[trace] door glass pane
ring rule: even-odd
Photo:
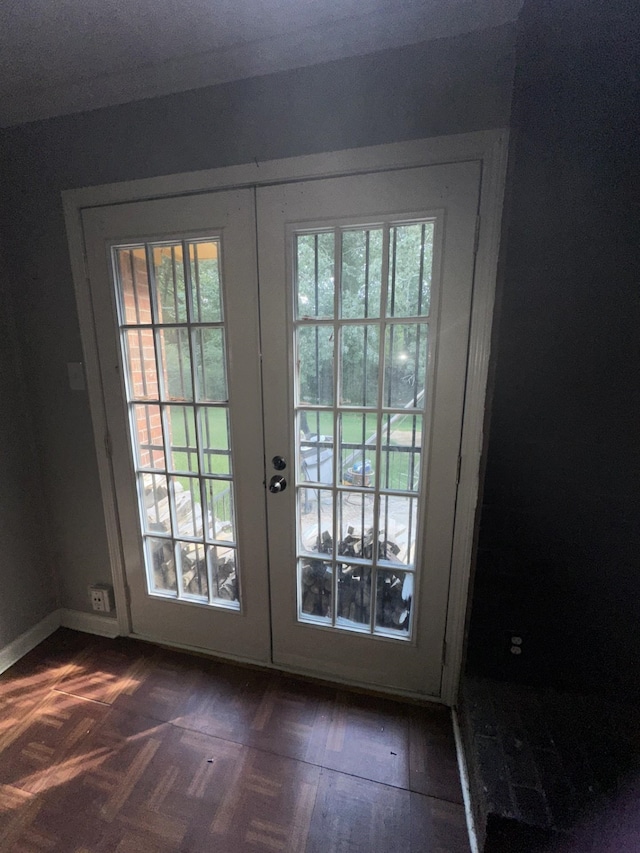
[[[314,448],[322,447],[326,445],[332,445],[333,440],[334,422],[333,411],[329,410],[300,408],[298,412],[297,424],[301,444],[303,447]],[[313,478],[320,482],[331,482],[331,479],[325,479],[321,476]]]
[[[343,327],[341,335],[340,380],[340,400],[342,406],[377,407],[378,400],[379,325],[368,324],[366,325],[351,325]]]
[[[171,441],[170,471],[181,472],[199,474],[197,441],[194,409],[190,406],[182,406],[172,405],[166,407],[168,422],[168,431]]]
[[[180,537],[197,537],[202,536],[203,521],[201,508],[199,480],[194,477],[177,477],[173,476],[168,478],[174,513],[174,529]]]
[[[338,567],[338,604],[337,625],[355,630],[364,630],[369,631],[371,615],[371,568],[360,566],[352,566],[343,564]]]
[[[190,241],[169,241],[113,248],[113,260],[130,417],[132,451],[138,478],[139,507],[149,593],[238,610],[240,606],[229,415],[227,406],[218,404],[227,400],[227,366],[219,238]],[[199,403],[194,402],[194,381]]]
[[[427,325],[423,323],[413,323],[411,324],[394,324],[387,327],[385,338],[385,362],[383,399],[385,407],[424,408],[427,350]]]
[[[205,496],[208,513],[208,523],[206,533],[207,541],[211,542],[235,544],[236,540],[234,513],[233,485],[231,481],[209,478],[205,478],[204,483]]]
[[[403,317],[428,316],[430,309],[430,294],[432,266],[434,222],[426,222],[392,227],[390,238],[390,269],[387,299],[387,317]]]
[[[141,469],[151,469],[166,470],[161,409],[159,405],[133,404],[131,408],[132,420],[132,433],[134,438],[137,466]]]
[[[341,491],[338,497],[338,514],[337,525],[339,533],[338,544],[338,555],[345,555],[364,559],[370,562],[373,560],[373,544],[375,536],[374,523],[374,501],[372,493],[352,492]]]
[[[219,253],[218,243],[214,241],[203,241],[189,243],[191,293],[194,321],[205,323],[218,323],[222,321],[222,305],[220,284]]]
[[[200,407],[199,413],[200,430],[204,471],[207,474],[231,476],[231,467],[230,433],[228,409],[224,407]]]
[[[177,580],[175,560],[175,553],[172,540],[150,537],[145,537],[145,554],[148,571],[150,590],[156,592],[162,592],[177,593]]]
[[[335,239],[335,235],[333,231],[325,233],[305,234],[297,235],[295,264],[297,285],[296,290],[297,315],[301,318],[331,318],[334,314]]]
[[[154,343],[154,334],[151,328],[138,328],[134,330],[128,330],[124,331],[123,346],[126,356],[129,398],[133,400],[157,400],[159,395]]]
[[[396,570],[379,570],[377,577],[376,606],[376,626],[381,629],[402,632],[409,632],[411,621],[410,617],[413,594],[414,573]]]
[[[381,228],[367,230],[350,230],[342,233],[341,285],[340,314],[343,319],[376,318],[380,316],[383,233]]]
[[[146,256],[144,248],[121,249],[118,255],[118,269],[120,277],[121,287],[120,295],[121,309],[125,324],[137,325],[150,324],[152,321]]]
[[[414,565],[417,528],[417,499],[392,495],[380,495],[379,537],[379,547],[378,560]]]
[[[301,609],[301,615],[309,621],[314,621],[330,625],[332,620],[333,574],[332,562],[319,559],[300,559],[299,564],[299,572],[300,583],[299,598]]]
[[[161,371],[162,387],[162,399],[168,401],[193,401],[193,389],[188,327],[166,328],[161,327],[156,334],[156,346]]]
[[[428,220],[301,233],[295,240],[296,368],[294,389],[297,445],[296,486],[298,543],[298,619],[330,625],[336,628],[406,639],[411,636],[411,603],[418,560],[421,476],[425,428],[425,394],[429,365],[429,321],[433,248],[433,221]],[[340,256],[338,314],[334,319],[333,268],[336,246]]]
[[[333,418],[331,412],[307,412],[303,410],[299,415],[298,421],[301,427],[299,436],[299,461],[303,480],[315,483],[333,484],[334,480],[333,453]],[[310,428],[314,430],[305,432],[302,427]]]
[[[381,448],[381,465],[380,484],[383,489],[417,492],[420,485],[420,466],[422,442],[422,416],[397,413],[384,415],[382,419]]]
[[[158,322],[163,323],[187,323],[187,313],[182,244],[174,243],[161,246],[155,246],[152,251],[157,302]]]
[[[343,484],[358,487],[373,488],[375,484],[375,463],[377,439],[377,414],[353,412],[343,412],[338,415],[340,442],[340,475]]]
[[[205,546],[199,543],[187,542],[176,542],[176,555],[179,565],[183,591],[185,595],[192,596],[198,600],[206,601],[208,597],[207,592],[207,570],[205,556]]]
[[[331,533],[333,526],[333,491],[328,489],[304,487],[300,491],[300,499],[298,503],[298,529],[300,533],[300,546],[302,552],[319,552],[331,554],[333,549],[333,541]]]
[[[160,475],[147,473],[139,475],[139,492],[142,505],[144,531],[148,533],[161,533],[171,536],[172,530],[172,524],[171,520],[168,483],[165,475]]]
[[[198,399],[202,401],[224,401],[228,400],[226,370],[226,358],[224,332],[222,328],[201,328],[194,330],[194,355],[196,363],[196,370],[198,394]]]
[[[235,548],[227,546],[207,546],[208,573],[211,579],[210,584],[210,596],[212,601],[219,605],[227,603],[231,606],[239,603],[239,596],[237,572],[237,552]]]
[[[297,388],[301,404],[332,406],[334,397],[334,328],[330,326],[324,326],[312,325],[299,328],[297,338],[298,368]]]

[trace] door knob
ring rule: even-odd
[[[284,491],[287,485],[286,480],[284,477],[278,475],[274,475],[271,479],[269,483],[269,491],[273,493],[278,493]]]
[[[281,471],[285,469],[287,464],[285,458],[281,456],[277,455],[272,458],[272,463],[274,470]]]

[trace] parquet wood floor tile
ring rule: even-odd
[[[404,851],[424,851],[428,853],[469,853],[463,806],[430,798],[405,790],[384,785],[333,771],[324,770],[322,775],[305,853],[322,853],[344,851],[351,853],[400,853]]]
[[[335,703],[322,762],[324,767],[402,788],[409,788],[409,728],[407,708],[401,704],[367,696],[340,692]]]
[[[450,720],[444,709],[423,709],[265,672],[177,653],[128,640],[106,640],[60,631],[0,678],[0,853],[187,853],[261,851],[368,853],[469,853],[464,815],[460,804]]]
[[[411,790],[422,794],[456,803],[463,803],[462,792],[458,768],[455,743],[449,710],[445,708],[437,708],[431,709],[415,708],[410,715],[409,723],[410,729],[409,751],[410,783]]]
[[[33,793],[46,789],[77,774],[84,774],[88,759],[84,744],[91,731],[109,710],[108,706],[71,696],[52,690],[20,722],[5,731],[0,741],[0,784],[9,785]]]

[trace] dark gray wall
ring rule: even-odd
[[[637,3],[587,0],[534,0],[525,4],[518,42],[513,108],[510,199],[503,269],[504,288],[499,328],[494,398],[469,647],[469,669],[478,673],[638,698],[640,694],[640,262],[640,51],[639,13]],[[511,634],[523,636],[523,654],[517,658],[509,653]]]
[[[513,74],[514,27],[504,27],[270,76],[18,127],[0,134],[0,150],[4,159],[4,230],[22,339],[31,342],[24,355],[38,431],[46,497],[52,509],[55,534],[51,546],[58,571],[62,606],[88,610],[86,586],[92,581],[109,579],[108,555],[87,396],[67,390],[65,362],[82,360],[81,347],[59,192],[66,188],[387,142],[508,126]]]
[[[0,253],[0,583],[2,590],[0,597],[0,650],[55,609],[56,601],[49,542],[51,534],[47,506],[43,496],[29,408],[9,290],[10,279]]]

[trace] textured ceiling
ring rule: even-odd
[[[490,27],[515,20],[523,0],[128,0],[0,0],[0,126],[145,98],[258,75]]]

